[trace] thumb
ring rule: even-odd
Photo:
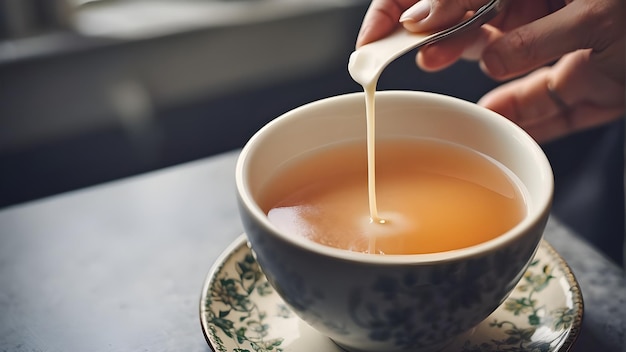
[[[401,15],[400,20],[406,29],[413,32],[429,32],[447,28],[458,23],[470,11],[475,10],[486,4],[489,0],[467,0],[463,1],[455,0],[421,0],[408,9]]]
[[[399,20],[401,13],[414,3],[416,0],[373,0],[370,5],[365,15],[356,40],[356,46],[357,48],[368,43],[378,40],[392,33],[395,29],[399,28]]]

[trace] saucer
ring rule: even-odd
[[[302,321],[292,312],[269,284],[252,255],[244,233],[223,252],[211,269],[202,288],[200,303],[200,321],[205,338],[213,351],[226,352],[345,352],[341,348]],[[580,288],[569,266],[544,239],[526,273],[510,295],[490,316],[473,329],[456,338],[444,351],[449,352],[535,351],[548,352],[564,352],[569,350],[579,334],[583,313],[583,301]]]

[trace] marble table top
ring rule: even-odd
[[[238,150],[204,159],[0,210],[0,351],[210,351],[199,325],[199,296],[206,273],[218,256],[242,231],[237,212],[234,181],[234,166]],[[626,283],[624,271],[552,217],[546,230],[545,237],[570,265],[581,287],[585,308],[582,330],[572,351],[624,351],[626,325]]]

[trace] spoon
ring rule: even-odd
[[[363,86],[368,86],[377,81],[382,71],[389,63],[410,50],[424,46],[441,40],[471,29],[479,27],[495,17],[504,6],[505,0],[492,0],[476,11],[471,17],[460,23],[447,29],[431,34],[427,34],[413,33],[401,28],[392,34],[377,41],[366,44],[355,51],[350,56],[348,66],[349,73],[355,81]]]

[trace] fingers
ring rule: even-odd
[[[574,1],[553,13],[512,30],[499,38],[494,38],[493,42],[486,47],[482,55],[481,66],[491,77],[503,80],[518,76],[552,61],[567,53],[580,49],[590,48],[599,51],[606,49],[618,36],[623,35],[623,21],[620,1],[615,0],[596,0],[592,1]]]
[[[559,109],[550,98],[547,91],[548,77],[551,69],[545,68],[536,71],[526,77],[517,80],[503,85],[490,92],[479,101],[479,105],[482,105],[503,115],[523,127],[530,125],[537,122],[546,117],[554,117],[559,113]]]
[[[475,10],[488,2],[488,0],[466,0],[462,1],[452,0],[421,0],[403,13],[400,19],[406,29],[415,32],[434,31],[446,28],[458,23],[466,15],[468,11]]]
[[[580,131],[601,125],[618,119],[621,115],[617,112],[608,110],[589,103],[581,103],[567,115],[562,113],[550,118],[545,119],[533,124],[528,124],[522,127],[539,143],[545,143],[575,132]],[[591,116],[595,117],[592,119],[588,118]]]
[[[567,53],[580,49],[592,48],[595,52],[603,52],[624,33],[623,3],[619,0],[587,0],[571,1],[565,6],[560,7],[553,1],[511,1],[504,13],[493,21],[490,31],[476,31],[461,38],[455,38],[438,43],[422,49],[418,55],[417,62],[423,69],[430,71],[437,70],[447,67],[461,57],[473,59],[480,57],[481,68],[494,79],[505,80],[522,75],[557,59]],[[428,30],[458,22],[468,9],[476,7],[487,1],[473,0],[432,0],[430,13],[420,20],[407,20],[402,24],[408,29],[414,31]],[[413,6],[403,14],[405,18],[412,13]]]
[[[591,57],[591,50],[580,50],[565,56],[553,67],[540,69],[525,77],[503,85],[484,96],[478,103],[505,116],[518,124],[539,142],[545,142],[569,133],[595,126],[617,119],[624,113],[624,82],[599,73],[598,67]],[[551,96],[549,87],[552,91],[555,96]]]
[[[469,59],[478,60],[484,47],[489,41],[492,32],[496,28],[486,26],[454,36],[438,43],[421,48],[416,59],[417,64],[425,71],[437,71],[449,67],[461,57]],[[475,10],[488,2],[488,0],[469,0],[465,1],[441,0],[422,0],[414,6],[405,11],[400,19],[407,30],[414,31],[431,31],[449,27],[472,15],[470,10]],[[420,3],[429,5],[428,13],[423,13],[425,6],[419,6]]]
[[[357,48],[368,43],[378,40],[390,34],[400,26],[399,19],[401,14],[410,6],[415,4],[415,0],[373,0],[370,5],[364,17],[356,42]]]
[[[485,46],[495,38],[502,35],[496,28],[486,25],[482,27],[445,40],[434,45],[429,45],[420,49],[417,55],[417,65],[426,71],[437,71],[448,67],[454,63],[460,58],[471,60],[479,60]]]
[[[489,0],[467,0],[463,1],[449,0],[373,0],[366,13],[356,41],[357,48],[368,43],[382,38],[390,34],[399,27],[401,22],[407,30],[415,32],[429,32],[448,27],[459,22],[466,15],[469,10],[474,10],[485,4]]]

